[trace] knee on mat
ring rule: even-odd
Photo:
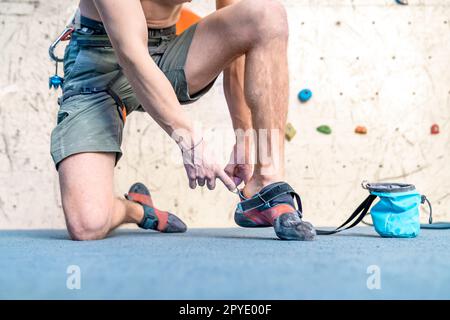
[[[283,5],[277,0],[244,0],[244,4],[246,8],[245,12],[247,12],[250,25],[256,35],[258,35],[260,39],[266,40],[276,38],[287,39],[288,37],[289,31],[286,11]]]
[[[95,211],[97,210],[93,210],[84,214],[77,214],[76,216],[80,217],[81,215],[82,218],[71,219],[67,224],[67,228],[71,239],[75,241],[97,240],[105,238],[109,230],[109,219],[103,218],[101,217],[110,215],[102,214]]]

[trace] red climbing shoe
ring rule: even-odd
[[[281,182],[277,182],[264,187],[261,191],[252,197],[247,199],[241,195],[241,202],[239,203],[235,212],[235,221],[239,226],[249,228],[273,226],[278,237],[283,240],[313,240],[316,235],[316,231],[310,222],[302,221],[302,209],[300,197],[287,183]],[[297,201],[297,209],[295,208],[294,199]]]
[[[159,210],[154,207],[150,193],[147,187],[141,183],[135,183],[130,188],[128,194],[124,195],[127,200],[136,202],[142,205],[144,209],[144,219],[137,225],[143,229],[150,229],[159,231],[165,233],[181,233],[186,231],[187,227],[183,221],[173,214],[168,212]]]

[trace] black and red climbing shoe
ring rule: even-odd
[[[137,225],[143,229],[150,229],[159,231],[165,233],[181,233],[186,231],[187,227],[183,221],[174,214],[164,211],[159,210],[155,208],[148,188],[143,183],[135,183],[130,188],[128,193],[124,195],[127,200],[136,202],[142,205],[144,209],[144,216],[142,221]]]
[[[316,231],[312,224],[302,220],[302,207],[300,197],[292,188],[290,185],[284,182],[276,182],[265,187],[251,198],[246,198],[240,193],[241,202],[237,206],[234,217],[237,224],[242,227],[253,228],[273,226],[278,237],[283,240],[297,240],[302,241],[315,239]],[[295,207],[294,198],[297,204],[297,208]]]

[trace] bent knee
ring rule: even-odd
[[[67,229],[71,239],[76,241],[97,240],[105,238],[108,233],[110,226],[110,212],[106,211],[92,210],[88,210],[84,209],[72,210],[69,212],[65,211],[67,223]]]
[[[278,0],[244,0],[248,17],[248,18],[260,39],[269,39],[273,38],[284,39],[288,38],[289,31],[286,11],[283,5]]]
[[[68,225],[68,231],[70,236],[72,240],[78,241],[97,240],[105,238],[108,232],[109,228],[108,223],[102,223],[87,221],[88,222],[75,223]]]

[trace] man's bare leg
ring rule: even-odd
[[[194,38],[189,51],[186,64],[186,74],[191,94],[198,92],[217,76],[220,72],[236,58],[245,54],[245,71],[244,90],[246,101],[251,110],[253,129],[257,131],[258,141],[266,138],[260,129],[267,130],[267,143],[257,148],[257,161],[252,177],[245,187],[244,192],[247,196],[251,196],[270,183],[283,180],[284,176],[284,132],[288,103],[288,80],[287,57],[288,28],[285,10],[276,0],[244,0],[236,4],[220,10],[210,15],[201,21],[197,27]],[[275,154],[279,157],[277,163],[264,164],[260,155]],[[276,146],[276,150],[271,150],[272,146]],[[272,134],[274,129],[278,134]]]
[[[112,230],[124,223],[140,223],[143,218],[143,206],[137,203],[114,197],[113,188],[114,165],[116,155],[112,153],[79,153],[71,156],[62,161],[59,166],[59,175],[63,208],[69,233],[73,240],[89,240],[102,239]]]

